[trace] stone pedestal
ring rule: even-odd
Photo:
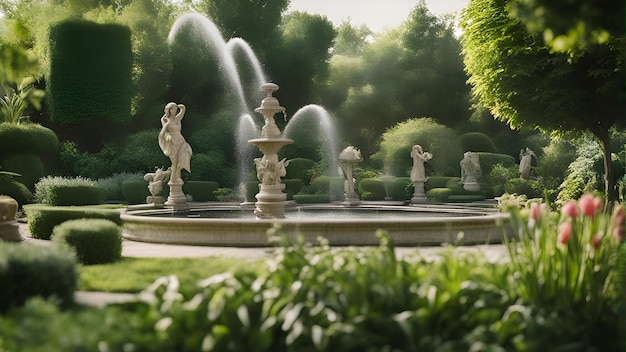
[[[424,185],[425,181],[423,180],[415,180],[414,182],[413,180],[414,189],[414,193],[412,198],[411,199],[411,203],[413,204],[418,203],[422,203],[427,202],[427,198],[425,192]]]
[[[360,199],[358,195],[354,192],[350,193],[345,193],[344,196],[344,200],[341,204],[345,206],[356,206],[360,205]]]
[[[177,182],[171,181],[168,184],[170,188],[170,192],[167,200],[164,204],[167,206],[172,207],[174,211],[181,211],[188,210],[189,208],[186,195],[183,193],[182,188],[184,182],[180,181]]]
[[[0,239],[7,241],[18,242],[23,240],[19,232],[19,226],[15,218],[18,208],[18,202],[11,198],[0,198]]]
[[[476,192],[480,191],[480,186],[478,182],[474,181],[467,181],[469,182],[465,182],[463,185],[464,190],[471,192]]]
[[[255,204],[256,208],[254,211],[255,216],[260,219],[271,218],[285,218],[285,207],[287,203],[286,201],[287,195],[282,191],[285,189],[285,185],[281,183],[276,185],[267,185],[259,184],[260,192],[256,195],[257,201]]]
[[[165,198],[161,196],[150,196],[146,197],[146,202],[147,204],[151,204],[155,207],[163,207],[165,202]]]

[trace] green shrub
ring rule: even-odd
[[[470,132],[459,135],[463,152],[464,151],[481,152],[496,153],[497,151],[496,147],[490,137],[483,133],[477,132]]]
[[[184,183],[183,188],[184,192],[191,195],[193,200],[201,202],[208,201],[216,201],[217,199],[213,193],[218,190],[219,186],[218,182],[206,181],[188,181]]]
[[[226,162],[223,152],[216,148],[214,148],[203,154],[194,154],[191,159],[191,174],[189,174],[189,180],[196,180],[205,181],[210,180],[218,183],[221,185],[234,186],[237,178],[235,169]]]
[[[64,307],[73,302],[73,297],[78,281],[78,272],[73,254],[69,251],[61,249],[55,247],[7,243],[0,241],[0,288],[0,312],[5,312],[8,308],[22,305],[29,297],[38,296],[46,298],[56,298]]]
[[[308,204],[325,203],[329,203],[331,202],[331,198],[330,194],[297,194],[293,196],[293,200],[297,202],[295,203],[302,204]]]
[[[401,201],[406,200],[411,198],[413,194],[413,184],[410,177],[396,177],[393,183],[390,195],[394,200]]]
[[[482,152],[478,152],[479,160],[481,168],[483,175],[488,175],[489,173],[495,165],[500,164],[506,167],[510,167],[516,165],[515,158],[509,155],[503,154],[490,153]]]
[[[377,201],[382,200],[386,197],[386,193],[384,185],[381,179],[374,178],[366,178],[361,180],[358,184],[358,188],[360,191],[360,196],[362,200],[372,200]]]
[[[449,197],[452,195],[452,191],[448,188],[432,188],[426,192],[427,199],[430,201],[435,202],[443,203],[447,202]]]
[[[88,218],[107,219],[112,221],[121,226],[120,214],[119,210],[85,206],[81,207],[68,207],[52,206],[37,204],[32,204],[24,207],[25,212],[28,220],[28,228],[32,237],[40,239],[50,239],[53,230],[55,226],[69,220],[84,218]]]
[[[311,183],[312,170],[316,164],[314,160],[303,158],[295,158],[290,160],[289,159],[289,164],[286,168],[286,174],[285,179],[298,179],[302,180],[303,184],[307,185]]]
[[[103,121],[110,122],[127,122],[131,115],[131,68],[132,64],[131,35],[129,28],[118,24],[100,24],[86,21],[66,20],[51,27],[49,32],[50,62],[49,74],[47,78],[47,99],[51,120],[61,124],[75,124],[83,122]]]
[[[339,176],[319,176],[313,180],[310,189],[315,193],[330,194],[331,200],[342,200],[344,192],[344,178]]]
[[[538,181],[519,178],[515,178],[507,181],[504,185],[504,192],[512,194],[525,194],[529,199],[534,198],[543,198],[544,193],[544,189],[542,185]]]
[[[34,186],[44,175],[44,165],[40,158],[34,154],[18,154],[5,161],[3,170],[14,172],[20,174],[20,176],[15,178],[15,180],[27,186],[29,190],[34,191]]]
[[[431,176],[427,178],[429,179],[425,182],[425,187],[427,190],[437,188],[445,188],[447,184],[453,177],[447,176]]]
[[[500,196],[505,193],[505,185],[507,181],[514,179],[519,178],[520,174],[518,168],[514,166],[506,167],[501,164],[495,164],[491,170],[488,175],[489,182],[492,188],[494,196]]]
[[[398,176],[408,176],[412,165],[411,150],[413,145],[418,144],[422,146],[424,151],[432,153],[434,158],[424,164],[426,171],[426,175],[457,175],[459,171],[459,162],[463,157],[463,152],[455,131],[443,125],[439,124],[430,118],[415,118],[400,123],[390,128],[382,135],[380,143],[380,150],[371,158],[383,160],[385,173]]]
[[[63,246],[67,246],[74,250],[79,262],[87,265],[109,263],[121,259],[122,245],[121,227],[109,220],[105,219],[76,219],[66,221],[54,227],[51,239],[53,243]]]
[[[10,176],[0,175],[0,194],[4,195],[9,196],[17,201],[20,206],[27,204],[32,203],[34,196],[28,188],[23,184],[15,180]]]
[[[130,180],[122,182],[122,193],[124,198],[128,204],[141,204],[146,202],[146,198],[151,195],[151,194],[148,188],[148,182],[144,180]],[[167,197],[166,193],[163,197]],[[164,191],[166,187],[164,184]],[[163,192],[160,194],[164,194]]]
[[[71,178],[47,176],[41,179],[35,185],[35,202],[43,204],[51,204],[51,198],[55,188],[63,186],[79,186],[94,187],[96,186],[95,182],[89,179],[82,177]]]
[[[50,189],[48,203],[49,205],[58,206],[68,206],[72,205],[76,206],[89,205],[95,205],[103,203],[105,199],[105,194],[103,190],[94,185],[60,185]]]
[[[5,123],[0,123],[0,140],[3,146],[11,146],[9,147],[0,148],[0,161],[6,160],[18,154],[34,154],[40,157],[46,165],[55,164],[59,148],[59,142],[55,133],[50,129],[34,123],[21,124]]]
[[[304,182],[300,179],[285,179],[281,182],[285,184],[285,189],[284,191],[287,195],[287,200],[293,200],[293,196],[298,193],[299,193],[302,188]]]
[[[104,191],[106,200],[112,201],[113,200],[118,201],[125,199],[122,190],[122,186],[125,181],[138,181],[143,180],[144,174],[138,173],[128,173],[124,172],[124,173],[115,174],[109,177],[96,180],[96,185]],[[168,185],[163,185],[166,187]]]

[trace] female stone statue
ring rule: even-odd
[[[424,163],[432,158],[432,154],[428,152],[424,152],[420,145],[414,145],[410,154],[413,160],[413,166],[410,175],[412,181],[415,182],[419,181],[426,182]]]
[[[182,182],[181,175],[181,170],[184,169],[190,172],[190,160],[192,153],[192,149],[181,134],[181,122],[185,113],[185,105],[170,102],[165,107],[164,111],[165,113],[161,119],[162,128],[159,134],[158,139],[159,145],[165,155],[169,157],[172,164],[170,182]]]
[[[520,150],[520,163],[519,165],[520,177],[524,179],[529,179],[531,175],[531,168],[532,156],[536,156],[534,152],[526,146],[526,149]]]

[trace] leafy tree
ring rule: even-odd
[[[501,0],[472,0],[462,15],[461,24],[464,59],[475,99],[481,105],[489,108],[495,117],[506,122],[514,128],[523,127],[558,133],[590,131],[600,143],[604,152],[605,176],[605,191],[608,203],[616,200],[615,180],[613,176],[609,143],[609,131],[612,126],[625,120],[624,101],[625,97],[624,64],[623,56],[610,45],[591,44],[576,60],[571,60],[569,54],[552,52],[537,35],[530,33],[522,21],[511,16],[507,8],[511,1]]]
[[[350,22],[344,21],[336,28],[337,34],[333,48],[333,55],[343,55],[353,57],[357,57],[361,55],[372,37],[373,33],[365,24],[358,27],[353,26]]]

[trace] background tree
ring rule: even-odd
[[[608,203],[616,199],[615,180],[613,174],[608,130],[617,123],[624,121],[624,59],[611,45],[592,44],[575,60],[571,60],[568,54],[551,52],[541,38],[528,32],[524,23],[510,15],[506,5],[511,2],[504,0],[472,0],[462,15],[461,22],[464,59],[474,95],[479,104],[489,108],[494,116],[514,127],[538,128],[546,132],[560,133],[589,131],[598,139],[604,152],[605,176],[605,191]]]

